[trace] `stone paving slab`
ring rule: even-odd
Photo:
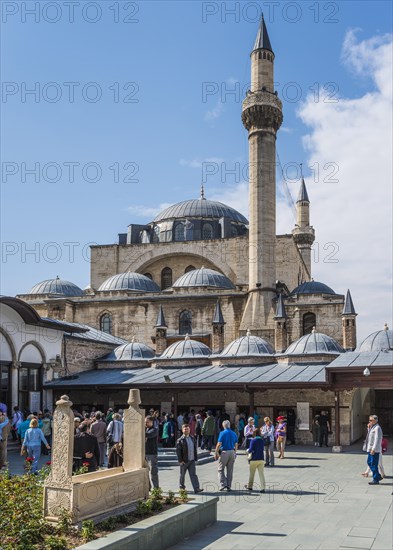
[[[393,544],[392,525],[392,501],[393,463],[390,456],[384,456],[384,465],[387,476],[378,487],[369,487],[370,478],[364,478],[358,474],[365,469],[366,454],[356,450],[335,455],[328,449],[319,449],[296,446],[287,448],[288,458],[273,468],[265,468],[266,494],[254,493],[250,494],[243,488],[248,479],[248,464],[245,455],[238,456],[235,465],[232,493],[218,493],[217,463],[210,463],[196,467],[199,479],[207,494],[218,496],[218,523],[175,546],[172,550],[250,550],[255,548],[271,550],[338,550],[351,549],[392,550]],[[177,490],[179,469],[174,466],[160,469],[160,484],[164,490]],[[23,473],[23,459],[15,453],[9,453],[11,473]],[[40,463],[45,463],[49,457],[43,457]],[[189,490],[191,484],[187,478],[186,485]]]

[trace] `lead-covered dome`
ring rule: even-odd
[[[283,355],[296,355],[319,354],[337,354],[344,353],[343,348],[331,337],[325,334],[313,331],[313,332],[302,337],[290,345],[284,353]]]
[[[45,280],[33,286],[29,293],[29,294],[44,295],[54,295],[72,297],[79,297],[84,295],[84,291],[73,283],[57,277],[54,279]]]
[[[335,291],[331,288],[325,284],[317,281],[310,281],[301,284],[292,291],[289,295],[302,294],[329,294],[336,295]]]
[[[209,347],[201,342],[194,340],[192,340],[187,335],[185,339],[174,343],[167,348],[159,358],[160,359],[185,359],[206,357],[211,355],[211,351]]]
[[[355,351],[361,352],[378,351],[393,350],[393,331],[389,329],[386,324],[384,329],[373,333],[368,336],[358,347]]]
[[[178,219],[203,218],[219,219],[225,217],[235,222],[248,225],[248,221],[243,215],[233,208],[220,202],[201,198],[198,199],[182,201],[167,208],[157,215],[154,221],[155,223],[163,221]]]
[[[188,272],[175,281],[173,285],[174,288],[199,287],[212,287],[220,289],[235,289],[234,284],[224,275],[214,270],[202,267],[200,269],[196,269]]]
[[[124,291],[147,292],[159,292],[160,289],[156,283],[149,278],[141,274],[133,272],[127,272],[112,276],[102,283],[98,289],[98,291],[119,291],[124,290]]]
[[[269,342],[260,337],[251,335],[248,332],[247,335],[239,338],[230,343],[221,353],[220,356],[231,357],[263,356],[274,354],[274,350]]]
[[[133,342],[122,345],[116,348],[108,354],[99,360],[102,361],[113,362],[122,361],[137,361],[148,360],[154,357],[154,350],[145,344],[133,341]]]

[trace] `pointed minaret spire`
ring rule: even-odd
[[[308,195],[307,190],[304,179],[303,175],[302,177],[301,186],[299,192],[297,200],[297,204],[299,202],[310,202]]]
[[[212,321],[212,349],[213,353],[218,354],[223,350],[224,346],[224,327],[225,323],[221,308],[219,300],[216,303],[214,314]]]
[[[343,344],[344,349],[348,351],[353,351],[356,347],[357,338],[356,337],[356,318],[357,314],[355,310],[350,291],[349,292],[349,288],[346,295],[342,316],[342,322]]]
[[[205,200],[205,195],[203,182],[201,185],[200,200]]]
[[[287,318],[287,316],[285,306],[283,299],[283,295],[281,294],[279,294],[276,310],[275,319],[283,319]]]
[[[347,291],[344,307],[343,310],[342,315],[357,315],[354,306],[349,288]]]
[[[265,22],[264,18],[262,13],[262,15],[259,28],[257,34],[253,50],[252,49],[253,52],[260,49],[264,49],[273,52],[270,41]]]
[[[155,328],[167,328],[163,311],[162,305],[160,305],[160,308],[157,317]]]
[[[215,307],[215,310],[212,322],[213,325],[222,325],[226,324],[224,320],[221,308],[220,303],[218,300]]]

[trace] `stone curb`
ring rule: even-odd
[[[153,548],[157,550],[164,550],[180,542],[185,538],[199,532],[203,529],[217,521],[217,509],[218,497],[206,496],[192,496],[190,502],[183,504],[154,516],[95,540],[78,547],[74,550],[130,550],[147,550]]]

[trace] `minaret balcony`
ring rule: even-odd
[[[243,102],[242,107],[242,120],[244,125],[247,130],[254,128],[260,128],[273,127],[276,132],[281,125],[283,120],[282,109],[282,102],[275,94],[268,91],[258,91],[256,92],[249,92]]]

